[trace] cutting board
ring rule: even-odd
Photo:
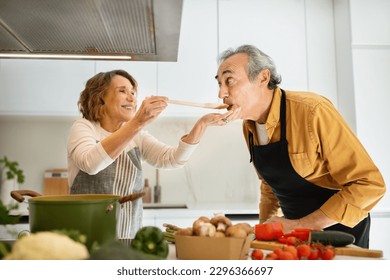
[[[383,256],[383,251],[379,250],[374,250],[357,247],[353,245],[351,245],[347,247],[336,247],[336,255],[342,255],[359,257],[378,258],[382,258]],[[269,241],[263,241],[255,240],[251,242],[251,247],[266,250],[273,250],[279,247],[285,246],[285,244],[277,243],[279,242]]]

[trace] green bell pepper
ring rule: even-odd
[[[131,243],[132,248],[143,252],[147,254],[150,254],[158,256],[162,258],[166,258],[169,252],[168,243],[165,239],[162,231],[157,227],[151,226],[147,226],[138,230],[134,238]]]

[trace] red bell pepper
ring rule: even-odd
[[[266,223],[264,224],[256,224],[255,227],[255,236],[257,240],[276,240],[283,235],[283,225],[280,223]]]

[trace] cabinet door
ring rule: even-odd
[[[167,96],[172,99],[176,99],[197,102],[218,102],[218,97],[217,84],[214,78],[216,74],[217,68],[216,58],[218,53],[217,46],[217,1],[203,0],[184,1],[183,7],[178,58],[178,62],[159,62],[157,66],[158,74],[157,78],[158,84],[158,94]],[[207,109],[195,108],[170,104],[167,109],[162,114],[166,116],[192,116],[203,115]]]
[[[94,62],[90,61],[48,60],[18,59],[5,59],[0,61],[0,115],[37,115],[78,116],[78,111],[77,102],[80,94],[88,78],[94,74]]]
[[[279,1],[251,0],[221,0],[219,9],[220,29],[220,52],[228,48],[234,48],[243,44],[251,44],[256,46],[274,59],[279,72],[282,76],[283,85],[287,88],[305,89],[307,85],[306,62],[306,46],[305,25],[304,0],[297,1],[283,0]]]
[[[234,48],[243,44],[251,44],[256,46],[274,59],[278,71],[282,76],[282,82],[281,87],[292,90],[301,90],[320,91],[319,93],[328,97],[333,101],[337,101],[335,67],[335,59],[332,4],[327,0],[315,1],[308,1],[298,0],[294,1],[288,0],[273,1],[261,0],[219,0],[219,41],[220,51],[230,48]]]

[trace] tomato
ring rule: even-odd
[[[275,249],[274,248],[273,253],[276,254],[278,259],[279,259],[280,253],[283,251],[281,247],[279,247]]]
[[[278,236],[277,240],[279,243],[286,244],[287,240],[287,237],[284,235],[283,235],[279,237]]]
[[[276,260],[278,259],[278,255],[276,253],[272,252],[268,254],[267,254],[265,258],[265,260]]]
[[[288,245],[282,249],[285,250],[283,251],[289,252],[293,255],[293,259],[296,259],[297,261],[298,257],[298,252],[296,247],[292,245]]]
[[[317,254],[318,254],[317,258],[321,258],[322,252],[324,248],[324,245],[320,243],[311,243],[311,247],[314,248],[318,249],[317,250]]]
[[[301,259],[308,259],[311,254],[312,248],[307,244],[301,244],[297,246],[298,258]]]
[[[267,223],[263,224],[256,224],[255,227],[255,235],[257,240],[275,240],[281,236],[283,235],[283,225],[280,223]]]
[[[311,247],[310,256],[309,254],[308,260],[318,260],[320,256],[320,251],[315,247]]]
[[[330,260],[334,259],[335,255],[335,250],[333,246],[328,245],[328,246],[325,247],[322,252],[321,257],[324,260]]]
[[[294,260],[294,257],[292,253],[288,251],[284,251],[282,250],[279,255],[279,259],[282,260]]]
[[[262,260],[264,257],[264,252],[260,249],[254,249],[252,252],[251,256],[252,260]]]
[[[286,244],[288,245],[295,246],[299,243],[299,239],[297,237],[293,236],[288,236],[286,239]]]

